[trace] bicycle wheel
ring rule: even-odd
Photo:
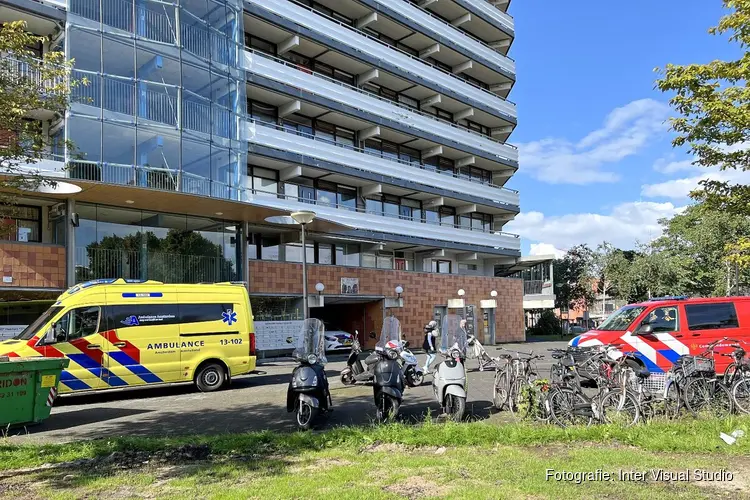
[[[561,365],[557,364],[553,364],[550,369],[550,381],[553,385],[557,385],[562,384],[563,380],[562,371],[563,369]]]
[[[583,395],[571,389],[563,387],[555,387],[550,390],[547,399],[547,406],[552,422],[562,427],[567,427],[573,425],[590,425],[593,420],[593,415],[591,409],[591,405]]]
[[[686,406],[691,413],[695,416],[713,416],[721,418],[729,416],[733,410],[733,403],[732,396],[728,389],[722,384],[717,381],[712,381],[702,378],[694,378],[688,382],[684,389],[685,401]]]
[[[624,426],[629,426],[634,425],[638,422],[641,413],[637,399],[628,391],[617,390],[608,392],[601,400],[600,405],[600,419],[603,423],[610,424],[616,424]]]
[[[733,384],[731,392],[732,394],[732,398],[737,409],[744,413],[750,413],[750,378],[740,378]]]
[[[723,382],[729,386],[734,383],[734,378],[737,371],[737,363],[732,361],[727,367],[724,372],[723,378]]]
[[[657,406],[657,411],[655,411],[655,415],[661,415],[669,419],[673,419],[677,417],[683,404],[680,387],[677,382],[668,382],[665,392],[664,398],[661,402],[661,404]]]
[[[511,382],[510,389],[508,396],[508,408],[513,413],[518,413],[519,411],[524,409],[524,400],[525,396],[528,391],[527,388],[530,384],[524,378],[518,377]]]
[[[493,403],[495,408],[501,411],[508,401],[508,373],[504,370],[500,370],[495,372],[495,378],[493,392]]]

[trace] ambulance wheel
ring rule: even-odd
[[[209,363],[202,366],[197,373],[195,379],[195,383],[198,389],[202,392],[210,392],[218,390],[224,385],[226,377],[224,368],[219,363]]]

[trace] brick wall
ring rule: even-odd
[[[49,288],[61,289],[65,287],[66,262],[65,255],[65,248],[61,246],[38,244],[2,242],[0,246],[0,255],[2,259],[3,278],[12,277],[12,282],[8,283],[3,280],[0,287]]]
[[[402,324],[402,330],[409,335],[409,340],[421,342],[423,327],[433,317],[433,306],[445,306],[449,298],[457,298],[456,291],[462,287],[466,292],[466,303],[476,305],[479,330],[480,300],[489,299],[490,290],[498,291],[495,328],[497,342],[522,341],[524,337],[523,298],[523,284],[521,280],[489,277],[423,273],[321,265],[308,265],[308,292],[315,293],[314,285],[319,282],[325,285],[324,294],[339,294],[341,277],[359,278],[359,295],[395,297],[395,287],[400,284],[404,289],[404,308],[397,314]],[[250,293],[277,293],[302,294],[301,264],[250,260]]]

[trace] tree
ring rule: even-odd
[[[26,32],[26,22],[19,21],[0,25],[0,83],[0,191],[0,216],[7,216],[12,214],[18,190],[35,190],[44,185],[54,185],[53,181],[46,179],[30,166],[44,159],[48,154],[50,143],[41,121],[28,119],[37,111],[44,108],[58,118],[63,117],[68,107],[71,88],[87,81],[72,81],[70,77],[71,61],[65,61],[63,52],[55,51],[46,52],[42,59],[37,59],[34,53],[28,48],[40,42],[47,42],[48,38],[36,36]]]
[[[623,250],[615,248],[607,256],[605,260],[605,272],[611,285],[610,286],[612,295],[629,303],[638,302],[644,300],[648,297],[648,291],[637,278],[635,270],[639,268],[635,265],[637,259],[643,255],[635,250]]]
[[[750,88],[747,84],[750,79],[750,0],[723,0],[724,7],[733,11],[720,19],[718,26],[711,28],[708,32],[714,35],[729,34],[729,41],[739,45],[743,52],[739,59],[728,61],[716,60],[706,64],[675,65],[669,64],[661,71],[662,77],[655,83],[662,92],[675,92],[669,103],[681,116],[670,119],[671,127],[678,135],[672,142],[674,148],[688,145],[690,153],[696,156],[695,164],[705,167],[718,167],[722,169],[748,170],[750,166],[750,150],[747,146],[750,142]],[[706,202],[709,207],[744,215],[750,215],[750,186],[710,180],[701,181],[701,188],[691,194],[695,199]]]
[[[87,246],[88,266],[77,269],[77,280],[82,281],[97,278],[119,278],[140,279],[146,277],[169,283],[215,282],[235,279],[235,271],[233,262],[223,256],[223,248],[196,232],[171,229],[164,238],[160,238],[150,231],[144,233],[138,232],[122,237],[115,235],[102,237],[101,241],[92,243]]]
[[[561,311],[573,309],[590,305],[594,297],[592,276],[591,272],[593,252],[586,244],[571,248],[561,259],[556,259],[553,263],[553,272],[555,284],[556,305]]]

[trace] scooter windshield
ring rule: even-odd
[[[383,326],[381,330],[381,334],[380,339],[375,347],[382,350],[389,341],[393,341],[400,345],[401,329],[399,320],[394,316],[389,316],[384,318]]]
[[[467,333],[464,326],[462,326],[462,318],[455,314],[448,314],[443,317],[441,332],[441,346],[442,350],[447,351],[452,348],[457,348],[464,356],[467,349]]]
[[[325,328],[323,322],[318,319],[312,318],[303,321],[300,333],[297,339],[296,346],[293,352],[293,356],[296,360],[301,361],[313,362],[310,356],[315,356],[315,362],[323,364],[327,362],[325,355]]]

